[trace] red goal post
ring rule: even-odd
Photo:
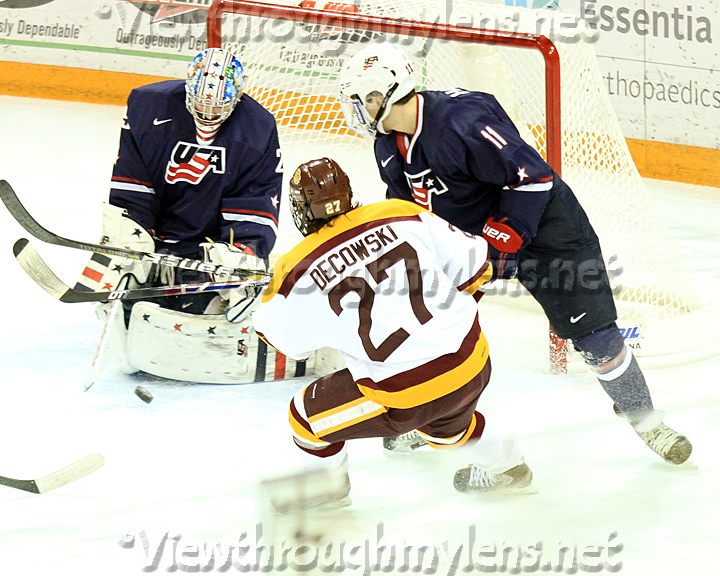
[[[207,23],[207,47],[223,47],[222,22],[225,14],[234,14],[299,23],[306,26],[320,26],[348,30],[409,36],[468,43],[511,46],[539,52],[544,60],[545,96],[545,150],[541,151],[550,165],[558,174],[562,174],[562,144],[560,75],[561,71],[558,51],[553,42],[543,35],[495,30],[488,30],[447,24],[426,22],[362,14],[355,12],[326,10],[240,0],[216,0],[208,10]],[[565,341],[558,338],[550,328],[550,365],[552,373],[567,373],[567,363]]]
[[[207,47],[222,47],[222,17],[227,13],[248,15],[270,19],[281,19],[304,24],[391,34],[422,36],[435,39],[450,39],[461,42],[508,45],[539,51],[545,62],[545,94],[547,129],[547,161],[558,174],[562,174],[561,157],[562,134],[561,123],[560,75],[560,62],[558,52],[554,44],[545,36],[520,33],[513,33],[497,30],[482,30],[437,23],[418,22],[338,11],[312,9],[241,0],[216,0],[207,11]]]

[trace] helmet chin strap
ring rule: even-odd
[[[383,126],[383,121],[390,112],[392,105],[389,101],[391,97],[399,85],[396,82],[388,91],[383,99],[383,101],[379,108],[374,120],[370,127],[371,129],[376,130],[383,134],[387,134]]]
[[[388,134],[383,125],[383,121],[379,120],[376,124],[376,128],[377,132],[378,132],[385,135]],[[388,111],[389,113],[389,108]]]

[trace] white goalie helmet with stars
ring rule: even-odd
[[[231,52],[218,48],[211,48],[198,53],[188,66],[186,85],[186,107],[193,116],[197,124],[208,127],[218,126],[230,116],[241,94],[246,78],[242,64]]]
[[[345,64],[340,74],[340,101],[348,127],[356,133],[367,138],[374,139],[378,133],[387,133],[383,126],[383,122],[390,112],[393,104],[407,95],[416,88],[416,82],[413,64],[402,49],[387,42],[370,45],[356,54]],[[376,104],[376,96],[382,99],[380,106]],[[375,114],[370,116],[369,109]]]

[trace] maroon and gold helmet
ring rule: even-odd
[[[322,158],[302,164],[296,170],[290,182],[290,203],[294,222],[300,232],[305,236],[317,231],[329,220],[348,211],[352,208],[352,192],[348,176],[334,160],[327,158]]]

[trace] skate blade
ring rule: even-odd
[[[293,505],[288,505],[281,507],[271,502],[268,508],[272,515],[277,516],[284,517],[302,515],[313,515],[340,510],[352,506],[352,500],[348,495],[346,497],[316,505],[304,503],[296,503]]]
[[[383,449],[383,454],[390,458],[405,458],[413,455],[417,450],[411,450],[413,449],[405,450],[393,450]]]
[[[519,488],[513,488],[509,487],[485,492],[481,491],[470,491],[462,494],[473,497],[484,499],[504,499],[509,497],[513,497],[517,495],[531,495],[539,493],[539,491],[533,484]]]
[[[348,496],[343,497],[343,498],[322,504],[318,506],[312,508],[308,508],[307,511],[310,512],[316,511],[319,512],[337,510],[343,509],[348,507],[352,505],[352,499]]]
[[[679,470],[697,470],[698,467],[695,461],[691,455],[686,461],[680,464],[676,465],[672,465],[672,469]]]
[[[508,493],[513,494],[523,494],[527,495],[539,493],[539,491],[532,483],[524,487],[515,489],[512,488],[505,491]]]

